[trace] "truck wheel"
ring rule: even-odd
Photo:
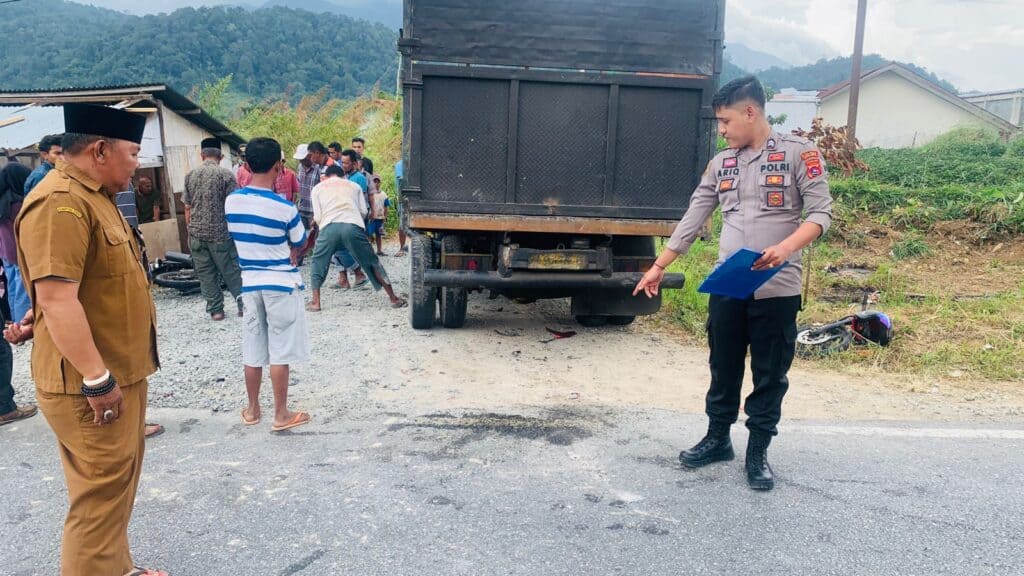
[[[610,316],[606,318],[610,325],[617,326],[627,326],[631,324],[636,320],[636,316]]]
[[[605,326],[608,322],[608,316],[586,315],[579,315],[575,317],[576,322],[585,327],[594,328]]]
[[[425,286],[423,282],[425,270],[433,265],[433,246],[431,238],[421,234],[412,234],[411,240],[410,317],[411,326],[419,331],[433,328],[436,315],[437,288]]]
[[[468,292],[466,288],[458,287],[441,287],[440,308],[442,325],[446,328],[456,329],[461,327],[465,324],[468,301]],[[442,241],[442,254],[455,253],[461,252],[463,248],[462,238],[456,235],[446,235]]]

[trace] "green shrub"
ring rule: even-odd
[[[1009,142],[1006,152],[1006,156],[1011,159],[1017,159],[1024,160],[1024,136],[1018,136]]]
[[[927,153],[936,153],[946,155],[950,154],[975,158],[984,156],[995,157],[1004,155],[1006,151],[1006,145],[1001,142],[998,135],[993,131],[984,128],[972,126],[960,126],[936,138],[920,149]]]

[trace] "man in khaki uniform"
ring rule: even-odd
[[[737,419],[746,357],[749,348],[754,388],[744,403],[749,433],[745,465],[749,486],[756,490],[772,490],[775,478],[767,460],[767,449],[777,430],[783,398],[789,386],[787,374],[795,353],[796,317],[801,305],[801,250],[827,231],[831,223],[831,198],[825,164],[817,147],[805,138],[774,132],[764,115],[765,92],[758,80],[750,75],[725,84],[712,100],[720,132],[730,147],[714,157],[692,197],[687,211],[659,258],[634,291],[656,295],[666,267],[689,250],[708,217],[720,205],[723,223],[720,239],[719,264],[742,247],[762,253],[753,270],[766,270],[788,264],[746,301],[713,294],[709,301],[708,333],[710,349],[711,384],[705,401],[710,430],[696,446],[679,453],[682,465],[693,468],[735,458],[729,431]]]
[[[71,104],[64,106],[66,131],[63,141],[65,155],[27,198],[15,225],[19,236],[18,259],[34,308],[32,367],[40,408],[56,435],[66,478],[70,506],[64,527],[61,561],[62,576],[111,576],[160,574],[135,568],[129,550],[127,530],[140,476],[144,449],[143,429],[147,402],[147,378],[158,369],[155,312],[139,242],[113,202],[113,195],[127,187],[136,167],[146,117],[102,106]]]

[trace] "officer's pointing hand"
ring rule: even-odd
[[[655,265],[650,268],[636,286],[633,292],[633,296],[638,295],[641,291],[645,293],[649,299],[658,295],[660,284],[664,278],[665,270]]]
[[[755,271],[761,271],[776,268],[782,266],[788,259],[792,255],[792,251],[790,251],[781,244],[772,246],[763,251],[761,256],[754,264],[752,268]]]

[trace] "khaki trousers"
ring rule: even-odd
[[[145,380],[121,388],[124,399],[124,410],[114,423],[100,427],[93,424],[94,412],[83,395],[54,394],[36,390],[39,406],[56,436],[66,479],[70,507],[64,524],[61,558],[61,576],[122,576],[132,570],[134,565],[129,551],[128,526],[140,478],[144,451],[144,429],[148,384]]]

